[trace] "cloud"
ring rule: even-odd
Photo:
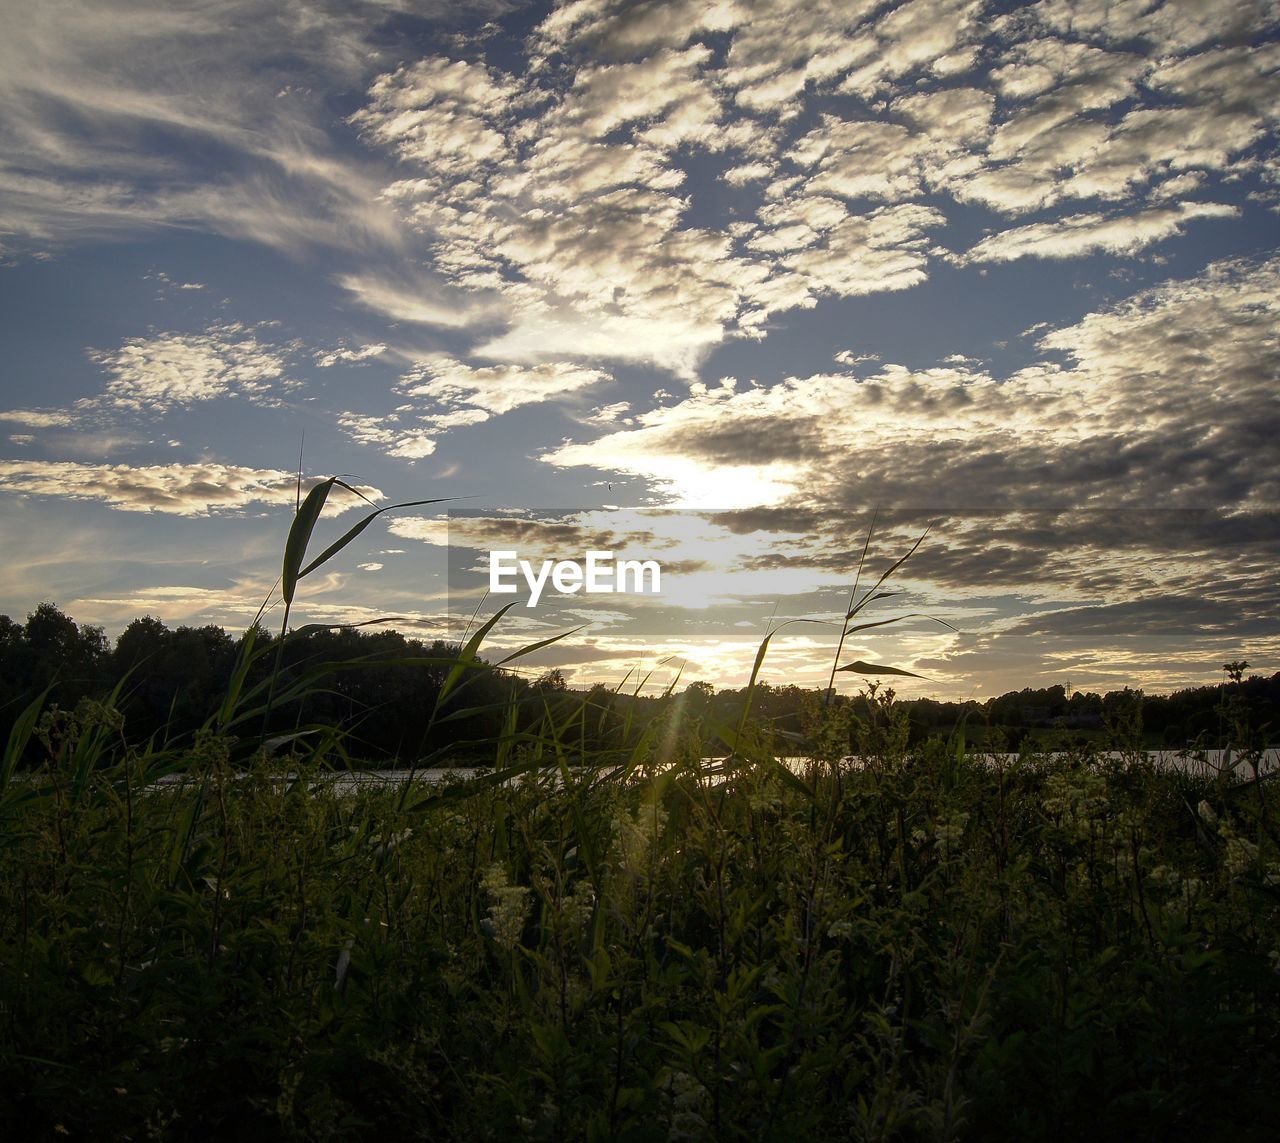
[[[156,414],[172,408],[238,394],[257,402],[269,401],[273,392],[290,384],[285,376],[286,358],[282,351],[262,343],[242,324],[231,323],[212,326],[202,334],[166,333],[130,339],[113,351],[91,351],[90,357],[111,376],[101,400],[107,407]]]
[[[891,364],[860,380],[841,373],[789,378],[772,386],[699,388],[681,402],[637,415],[626,428],[551,448],[542,459],[557,467],[583,466],[640,477],[678,504],[709,507],[858,505],[867,503],[957,509],[984,505],[1237,505],[1259,507],[1280,503],[1280,466],[1263,460],[1280,425],[1273,383],[1280,363],[1273,333],[1280,287],[1280,263],[1218,263],[1197,278],[1169,283],[1040,337],[1042,351],[1068,357],[1066,365],[1047,360],[999,378],[967,363],[915,370]]]
[[[431,56],[378,77],[369,89],[369,102],[350,118],[372,141],[391,146],[402,160],[427,160],[439,174],[466,173],[502,157],[507,145],[504,133],[491,121],[509,110],[520,94],[520,84],[480,63]]]
[[[974,0],[915,0],[887,7],[870,1],[580,0],[553,8],[512,53],[482,54],[474,37],[437,37],[453,49],[406,60],[385,49],[386,3],[308,0],[263,14],[246,0],[228,0],[176,17],[134,0],[74,1],[54,36],[45,21],[27,20],[0,52],[0,187],[7,203],[0,230],[36,242],[116,235],[141,227],[199,227],[300,253],[321,244],[351,258],[333,276],[358,304],[392,321],[468,333],[450,352],[507,364],[627,362],[652,365],[691,380],[715,348],[734,338],[764,339],[774,315],[840,297],[916,288],[930,276],[928,235],[985,207],[995,215],[973,258],[1137,252],[1211,204],[1167,207],[1194,188],[1223,203],[1232,178],[1263,176],[1280,96],[1274,12],[1264,3],[1210,6],[1190,0],[1076,4],[1049,0],[993,15]],[[364,92],[344,122],[333,121],[329,95]],[[414,7],[430,20],[449,16],[447,4]],[[1056,213],[1019,226],[1007,221],[1042,209]]]
[[[846,215],[817,242],[779,257],[781,266],[803,277],[811,289],[843,296],[854,296],[902,289],[921,283],[926,277],[926,228],[943,225],[945,218],[939,211],[921,205],[903,204],[876,209],[864,215]]]
[[[977,60],[969,48],[979,29],[978,16],[981,6],[980,0],[911,0],[882,16],[872,31],[867,61],[846,77],[839,90],[867,96],[896,79],[924,67],[944,78],[966,73]]]
[[[436,451],[436,442],[433,435],[426,430],[405,426],[398,415],[394,414],[383,417],[347,412],[338,415],[338,427],[358,444],[377,447],[389,456],[413,460],[428,457]]]
[[[78,618],[87,615],[118,630],[139,615],[153,615],[168,623],[218,623],[232,632],[250,623],[262,599],[272,592],[270,578],[259,580],[238,579],[232,586],[212,588],[189,583],[163,584],[110,594],[88,594],[69,600],[68,611]],[[298,600],[293,611],[293,627],[311,622],[332,624],[363,623],[386,618],[386,611],[370,606],[341,602],[336,598],[349,583],[345,575],[309,577],[306,596]],[[400,630],[408,637],[439,637],[448,631],[449,617],[442,613],[432,614],[412,609],[397,609],[396,622],[367,627],[366,631]],[[278,611],[267,617],[278,619]]]
[[[722,115],[721,103],[702,72],[713,52],[700,43],[684,50],[659,50],[649,57],[634,62],[584,66],[577,70],[572,88],[547,118],[538,122],[536,138],[551,134],[600,141],[625,125],[637,125],[636,140],[666,150],[687,143],[709,143]]]
[[[982,204],[1008,217],[1078,199],[1128,204],[1113,214],[1091,209],[996,231],[975,251],[975,262],[1030,253],[1061,257],[1097,251],[1131,254],[1218,208],[1211,203],[1158,206],[1228,168],[1261,139],[1274,112],[1270,47],[1198,47],[1183,33],[1163,38],[1118,15],[1039,4],[982,23],[974,0],[914,0],[885,11],[872,3],[626,4],[581,0],[550,13],[530,37],[533,68],[523,73],[465,60],[429,59],[382,75],[355,118],[368,139],[394,149],[407,173],[385,193],[432,245],[435,265],[453,284],[490,300],[506,327],[471,348],[476,355],[525,363],[551,358],[648,362],[692,380],[709,351],[729,338],[764,338],[773,314],[813,307],[820,298],[910,289],[929,277],[927,232],[947,225],[958,205]],[[686,178],[685,154],[714,165],[721,186],[742,195],[718,228],[694,223],[707,190]],[[834,90],[855,98],[825,106],[817,123],[798,113]],[[1159,16],[1186,30],[1191,9],[1170,0]],[[1140,41],[1187,44],[1179,58],[1153,56]],[[765,192],[755,203],[743,193],[756,183]]]
[[[401,515],[389,520],[387,527],[390,534],[405,539],[417,540],[434,546],[445,547],[449,545],[450,521],[446,518],[435,518]]]
[[[595,425],[607,425],[616,423],[624,419],[626,414],[631,411],[631,403],[624,400],[594,409],[589,416],[583,418],[584,423]]]
[[[449,298],[438,283],[423,275],[402,279],[395,279],[368,273],[339,274],[335,280],[344,289],[352,293],[359,304],[392,320],[450,328],[463,327],[483,316],[482,308],[465,300],[461,304]]]
[[[598,370],[578,366],[565,362],[552,362],[530,367],[508,365],[473,367],[446,356],[422,362],[404,376],[397,388],[406,396],[448,409],[462,407],[475,409],[491,415],[501,415],[525,404],[540,403],[570,395],[610,380],[609,375]]]
[[[999,232],[981,241],[963,256],[964,262],[1006,262],[1026,257],[1057,259],[1073,258],[1100,251],[1112,254],[1133,254],[1152,244],[1182,233],[1185,222],[1198,218],[1231,218],[1239,216],[1239,209],[1229,205],[1213,203],[1184,203],[1176,207],[1145,210],[1133,215],[1108,217],[1101,214],[1074,215]]]
[[[71,412],[64,410],[28,410],[17,409],[0,412],[0,419],[35,428],[58,427],[69,426],[75,423],[76,418]]]
[[[254,504],[293,505],[296,494],[296,473],[215,463],[138,466],[42,461],[0,460],[0,489],[13,493],[99,501],[114,509],[136,512],[154,512],[185,516],[206,516],[212,513],[239,510]],[[356,505],[351,497],[332,500],[336,512]],[[383,494],[372,488],[360,489],[372,499]]]
[[[59,6],[56,20],[33,11],[9,20],[0,53],[0,185],[4,193],[0,230],[27,247],[189,226],[244,237],[293,251],[327,244],[345,250],[395,247],[395,217],[379,202],[368,170],[345,155],[327,126],[332,118],[317,90],[358,82],[372,63],[366,37],[386,13],[380,3],[308,1],[267,10],[249,0],[222,0],[174,11],[139,0],[72,0]]]
[[[373,415],[345,411],[338,416],[338,426],[357,443],[379,447],[389,456],[408,459],[424,458],[436,452],[436,437],[449,430],[478,424],[526,405],[571,397],[612,379],[604,372],[564,362],[550,362],[528,367],[517,365],[471,366],[443,354],[420,361],[401,377],[395,391],[410,401],[387,415]]]
[[[1165,0],[1162,4],[1148,0],[1121,0],[1117,2],[1061,0],[1041,0],[1034,7],[1035,19],[1056,31],[1113,42],[1145,41],[1161,52],[1181,53],[1212,42],[1237,40],[1253,35],[1277,22],[1275,7],[1264,0],[1241,0],[1236,4],[1220,5],[1199,0]]]
[[[779,40],[775,35],[755,43],[755,24],[739,14],[710,22],[732,28],[736,38],[723,68],[706,45],[665,42],[644,57],[615,63],[575,58],[569,84],[561,90],[526,77],[522,82],[479,64],[433,59],[386,74],[373,83],[368,104],[353,118],[370,140],[393,148],[409,174],[385,191],[432,245],[436,266],[460,287],[503,301],[508,328],[472,348],[477,356],[527,363],[558,357],[647,361],[690,378],[707,351],[734,334],[757,336],[769,312],[812,305],[815,295],[898,289],[923,279],[920,226],[943,217],[915,205],[896,212],[857,216],[826,197],[835,214],[813,252],[787,261],[786,227],[763,215],[759,226],[729,232],[690,225],[678,148],[720,156],[732,182],[767,176],[774,167],[765,154],[778,143],[772,128],[739,118],[731,122],[722,87],[743,81],[761,96],[760,75],[748,80],[748,60]],[[577,9],[551,16],[538,34],[547,51],[570,51],[576,36],[604,45],[619,31],[620,9]],[[817,17],[790,5],[777,19],[829,34],[830,10]],[[806,193],[790,195],[793,212],[821,210],[824,185],[816,175]],[[949,101],[955,115],[982,115],[982,98],[962,94]],[[819,61],[810,53],[809,69],[839,71],[839,60]],[[920,149],[937,148],[940,130],[920,134]],[[373,303],[394,317],[401,313],[383,301]],[[928,111],[919,100],[910,106],[924,119]]]
[[[283,347],[260,340],[259,334],[241,323],[213,323],[201,333],[160,332],[127,339],[115,350],[87,350],[88,358],[103,369],[108,379],[100,393],[77,400],[67,409],[17,409],[0,412],[0,420],[55,432],[43,434],[44,444],[66,454],[92,457],[117,455],[122,446],[136,446],[143,441],[132,428],[121,431],[121,419],[135,420],[138,415],[161,417],[177,409],[226,398],[242,398],[260,406],[280,406],[283,395],[302,384],[286,373],[293,347]],[[55,431],[74,427],[74,434]]]
[[[743,13],[735,3],[707,3],[703,0],[575,0],[571,3],[557,6],[533,32],[531,57],[537,70],[545,69],[554,55],[584,48],[593,54],[609,58],[630,59],[663,48],[680,48],[698,34],[726,31],[741,22]]]
[[[358,348],[341,347],[330,351],[316,351],[315,359],[318,368],[328,368],[341,363],[359,364],[380,356],[386,353],[388,348],[384,343],[363,345]]]

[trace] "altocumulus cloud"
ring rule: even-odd
[[[1039,347],[1069,355],[1069,365],[1043,362],[1001,379],[965,364],[918,371],[887,364],[865,378],[846,373],[787,379],[772,386],[697,386],[685,401],[635,417],[636,426],[552,449],[542,459],[555,466],[586,465],[654,480],[682,503],[708,507],[738,505],[714,498],[733,486],[771,494],[774,503],[818,507],[835,503],[933,507],[1110,505],[1266,507],[1280,503],[1280,468],[1266,442],[1280,432],[1280,409],[1273,393],[1280,360],[1275,334],[1280,263],[1220,262],[1195,279],[1171,282],[1040,338]]]
[[[1249,174],[1263,200],[1276,202],[1277,9],[1263,0],[1207,5],[1197,0],[1131,0],[1105,5],[1046,0],[1001,13],[975,0],[910,0],[906,3],[712,0],[583,0],[554,7],[526,34],[489,53],[484,35],[436,36],[418,57],[385,39],[388,4],[310,0],[267,11],[244,0],[224,0],[178,14],[133,0],[69,4],[54,21],[22,20],[0,48],[1,233],[28,245],[181,224],[299,252],[321,246],[353,257],[333,275],[358,303],[392,320],[468,331],[468,356],[512,365],[552,361],[649,363],[691,379],[709,352],[733,338],[764,338],[777,315],[832,299],[911,289],[928,279],[934,259],[980,261],[1133,253],[1224,213],[1223,187]],[[948,252],[948,227],[974,205],[991,212],[989,235]],[[415,16],[471,18],[509,8],[500,4],[413,4]],[[345,123],[335,119],[325,95],[339,91],[357,100]],[[145,133],[160,133],[164,147],[145,149]]]
[[[470,366],[444,354],[417,361],[395,386],[395,392],[409,400],[394,411],[381,416],[343,412],[338,417],[338,425],[356,442],[380,446],[391,456],[421,460],[435,453],[437,436],[453,428],[477,424],[529,404],[572,397],[582,391],[612,380],[607,373],[567,362],[550,362],[527,366],[516,365]]]
[[[296,494],[297,473],[216,463],[135,466],[62,462],[0,460],[0,487],[9,492],[59,496],[99,501],[114,509],[139,512],[155,512],[186,516],[204,516],[214,512],[242,509],[252,505],[293,505]],[[358,503],[352,499],[332,499],[332,511],[342,511]],[[370,499],[383,495],[375,488],[360,489]]]
[[[1260,147],[1275,124],[1275,44],[1223,46],[1274,25],[1274,11],[1260,3],[1205,8],[1191,0],[1084,8],[1048,0],[993,18],[974,0],[917,0],[893,7],[777,0],[769,5],[576,3],[554,9],[525,45],[532,68],[507,70],[481,60],[431,57],[380,75],[352,119],[368,144],[393,152],[406,172],[383,193],[432,248],[435,269],[456,287],[504,306],[508,328],[474,347],[477,355],[510,360],[569,357],[648,361],[692,378],[703,355],[729,337],[763,337],[772,315],[840,297],[907,289],[923,282],[954,205],[981,204],[1005,222],[959,257],[971,262],[1134,253],[1205,218],[1230,216],[1235,207],[1185,197],[1246,165],[1270,162]],[[755,187],[716,228],[690,222],[705,188],[687,177],[690,156],[718,170],[728,187]],[[840,95],[851,101],[798,127],[817,97]],[[1016,217],[1048,207],[1067,211],[1020,226]],[[715,54],[703,39],[724,36],[727,49]],[[1079,210],[1089,200],[1109,209]]]
[[[971,262],[1004,262],[1026,257],[1054,259],[1079,257],[1095,252],[1133,254],[1154,243],[1182,232],[1186,222],[1196,218],[1235,218],[1240,210],[1230,205],[1214,203],[1183,203],[1176,207],[1153,208],[1130,215],[1110,217],[1099,214],[1073,215],[1047,223],[1034,224],[1003,231],[981,241],[968,252],[964,260]]]
[[[111,376],[101,400],[105,405],[138,412],[161,413],[170,408],[239,394],[259,403],[271,399],[272,391],[285,385],[286,356],[275,347],[262,344],[246,327],[235,322],[214,325],[202,334],[167,333],[130,339],[116,350],[91,352],[91,357]]]

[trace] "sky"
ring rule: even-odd
[[[900,667],[899,693],[978,698],[1028,686],[1161,691],[1219,681],[1229,659],[1280,671],[1280,158],[1280,3],[1209,0],[906,0],[575,0],[560,4],[415,0],[0,0],[0,611],[20,620],[44,599],[115,636],[135,616],[242,630],[273,591],[302,472],[308,481],[337,475],[379,504],[448,497],[451,503],[389,511],[301,586],[294,622],[353,623],[391,615],[406,634],[434,639],[511,600],[476,588],[497,543],[535,561],[579,559],[592,548],[665,561],[658,596],[560,594],[510,611],[493,630],[495,650],[571,633],[524,661],[530,674],[560,666],[574,683],[744,682],[761,640],[776,628],[761,676],[771,683],[826,684],[858,566],[866,586],[923,538],[861,620],[906,619],[849,635],[840,658]],[[357,521],[363,503],[346,495],[320,525],[325,540]]]

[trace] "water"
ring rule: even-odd
[[[395,769],[339,772],[311,779],[312,788],[325,787],[344,794],[398,787],[410,780],[428,786],[437,786],[448,780],[470,779],[493,771],[481,767],[460,766],[445,768]],[[1178,770],[1200,778],[1213,778],[1229,770],[1239,782],[1254,778],[1253,768],[1238,751],[1210,750],[1199,751],[1159,750],[1143,752],[1144,761],[1159,770]],[[1258,774],[1268,775],[1280,770],[1280,747],[1264,750],[1259,760]],[[1018,754],[987,754],[972,752],[970,758],[976,757],[991,766],[1009,766],[1018,762]],[[791,757],[779,759],[796,773],[803,773],[810,764],[807,758]],[[1108,761],[1123,764],[1131,758],[1130,754],[1113,751],[1098,756]],[[862,760],[852,755],[840,760],[849,769],[862,768]],[[723,758],[704,758],[702,763],[712,769],[722,762]],[[172,775],[162,781],[165,785],[184,782],[183,775]],[[296,774],[281,775],[279,780],[294,781]],[[1064,756],[1049,754],[1050,758]]]

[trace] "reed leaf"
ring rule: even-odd
[[[850,663],[836,669],[841,672],[849,672],[867,675],[888,675],[901,676],[924,679],[924,676],[899,668],[886,665],[868,663],[860,660]]]
[[[909,613],[903,615],[879,621],[859,624],[847,627],[844,632],[846,636],[855,632],[897,623],[911,618],[922,617],[942,625],[955,632],[955,627],[946,621],[926,613]]]

